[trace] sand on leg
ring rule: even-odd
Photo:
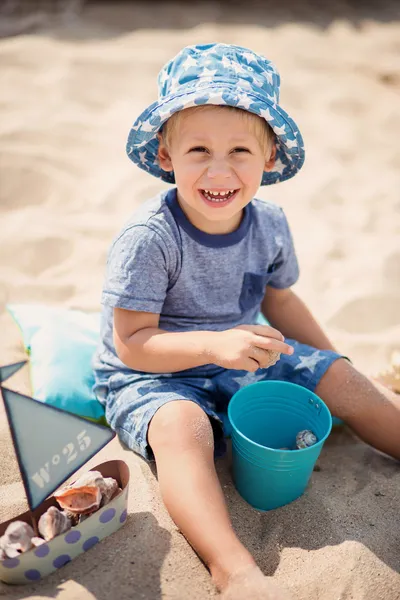
[[[376,382],[370,380],[355,369],[351,363],[344,359],[338,359],[328,369],[316,387],[316,393],[322,398],[329,408],[332,414],[342,419],[364,441],[379,450],[395,458],[400,460],[400,396]]]

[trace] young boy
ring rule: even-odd
[[[379,389],[355,370],[336,350],[292,288],[298,277],[298,267],[290,231],[283,211],[275,205],[254,198],[259,186],[281,182],[295,175],[304,162],[302,137],[295,123],[279,105],[279,75],[270,61],[244,48],[222,44],[186,47],[160,71],[159,98],[138,118],[128,137],[127,154],[139,167],[175,186],[142,206],[114,241],[109,254],[104,290],[101,344],[95,359],[96,393],[106,408],[107,420],[125,444],[148,460],[155,460],[162,497],[172,518],[210,570],[214,582],[226,599],[283,599],[289,597],[262,574],[233,531],[214,466],[214,455],[221,455],[225,447],[220,417],[234,392],[252,382],[271,379],[292,381],[318,393],[334,414],[345,421],[364,441],[395,457],[400,458],[400,403],[393,393]],[[272,326],[257,324],[261,312]]]

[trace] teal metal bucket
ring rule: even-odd
[[[315,463],[332,428],[332,419],[329,409],[319,397],[305,388],[292,383],[277,381],[266,381],[249,385],[239,391],[232,397],[228,406],[228,415],[232,430],[233,477],[236,488],[242,497],[257,510],[266,511],[280,507],[293,501],[303,494],[313,471]],[[312,430],[319,441],[313,446],[299,450],[281,450],[281,448],[294,446],[297,433],[302,430]]]

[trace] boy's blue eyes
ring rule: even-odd
[[[199,146],[190,149],[189,152],[206,152],[208,151],[207,148]],[[248,152],[250,151],[246,148],[242,147],[237,147],[232,150],[232,152]]]

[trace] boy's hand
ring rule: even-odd
[[[240,326],[221,332],[212,332],[213,336],[211,339],[212,347],[208,350],[212,357],[212,362],[217,365],[228,369],[245,370],[250,372],[254,372],[260,368],[268,367],[271,363],[269,351],[280,353],[289,354],[293,353],[293,347],[285,343],[283,335],[277,330],[269,326],[263,325],[240,325]]]

